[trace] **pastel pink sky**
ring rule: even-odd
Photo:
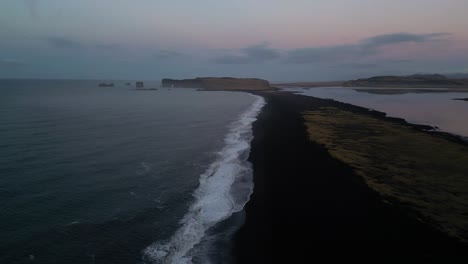
[[[3,0],[0,4],[0,77],[127,78],[155,79],[169,75],[173,77],[188,77],[196,75],[221,75],[244,76],[251,75],[253,69],[257,69],[259,77],[287,79],[339,79],[381,74],[402,74],[415,72],[449,72],[468,71],[468,0],[315,0],[238,0],[234,1],[204,0],[195,1],[189,0],[160,1],[146,0],[131,1],[123,0],[86,0],[74,1],[52,0]]]

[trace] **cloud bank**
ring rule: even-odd
[[[38,7],[38,0],[23,0],[23,1],[28,12],[30,17],[33,21],[38,19],[39,18]]]
[[[95,48],[103,50],[113,50],[118,49],[122,46],[119,44],[115,44],[116,43],[112,44],[97,44],[96,43]]]
[[[450,36],[450,33],[440,33],[422,34],[400,33],[395,33],[393,34],[388,34],[380,35],[368,38],[361,41],[360,46],[364,48],[378,48],[384,46],[393,44],[397,44],[407,42],[413,42],[420,43],[424,42],[437,41],[442,39],[442,38]]]
[[[46,40],[52,47],[64,49],[77,48],[81,48],[83,45],[79,42],[68,38],[62,37],[50,36],[52,37],[47,37]]]
[[[407,43],[421,43],[439,41],[444,39],[451,34],[449,33],[415,34],[406,33],[396,33],[390,34],[379,35],[364,39],[356,44],[341,45],[322,47],[316,47],[297,49],[288,51],[285,61],[289,63],[310,63],[328,61],[335,61],[347,59],[352,59],[366,56],[378,53],[380,48],[391,45]]]
[[[10,68],[16,68],[26,66],[26,64],[25,62],[21,60],[5,58],[6,59],[0,59],[0,65],[1,67]]]
[[[280,51],[269,47],[268,43],[264,43],[256,45],[249,46],[238,51],[239,55],[224,55],[219,57],[215,59],[215,62],[219,64],[240,64],[259,63],[268,61],[273,60],[280,57],[281,53]]]
[[[379,49],[386,46],[408,43],[420,43],[433,42],[443,40],[451,34],[449,33],[439,32],[441,33],[421,34],[403,33],[383,34],[364,39],[354,44],[347,44],[318,47],[310,47],[287,50],[281,50],[272,48],[265,43],[248,47],[238,50],[236,55],[228,54],[216,58],[215,62],[219,64],[247,64],[260,63],[276,59],[282,57],[282,61],[286,63],[304,64],[322,62],[336,62],[359,58],[379,53]]]
[[[160,50],[158,54],[156,56],[157,59],[164,60],[170,59],[183,56],[184,54],[171,50]]]

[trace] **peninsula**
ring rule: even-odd
[[[346,87],[375,87],[398,88],[468,88],[468,79],[452,79],[440,74],[414,74],[416,75],[402,76],[379,76],[348,81],[341,84]]]
[[[300,87],[305,88],[309,88],[340,87],[348,87],[360,92],[379,94],[394,94],[417,93],[435,93],[458,92],[468,92],[468,78],[457,78],[462,75],[447,75],[447,76],[439,74],[413,74],[415,75],[403,76],[378,76],[353,80],[343,81],[313,82],[301,82],[279,83],[274,83],[273,86],[281,88],[296,88]]]
[[[245,78],[217,77],[199,77],[192,79],[183,79],[179,80],[175,79],[163,79],[161,83],[161,87],[165,87],[170,88],[170,87],[179,88],[197,88],[203,90],[215,91],[216,90],[239,91],[261,91],[270,90],[274,89],[270,85],[270,83],[266,80],[254,78]]]

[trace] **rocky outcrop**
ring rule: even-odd
[[[262,79],[250,78],[238,78],[224,77],[220,78],[214,77],[201,77],[202,78],[176,80],[174,79],[163,79],[161,85],[163,87],[186,88],[196,88],[206,90],[244,90],[249,91],[264,90],[268,90],[272,89],[268,81]]]
[[[114,87],[114,83],[100,83],[99,82],[98,87]]]

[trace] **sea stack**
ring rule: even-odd
[[[144,88],[144,82],[140,81],[139,81],[137,82],[136,83],[136,88],[139,89]]]

